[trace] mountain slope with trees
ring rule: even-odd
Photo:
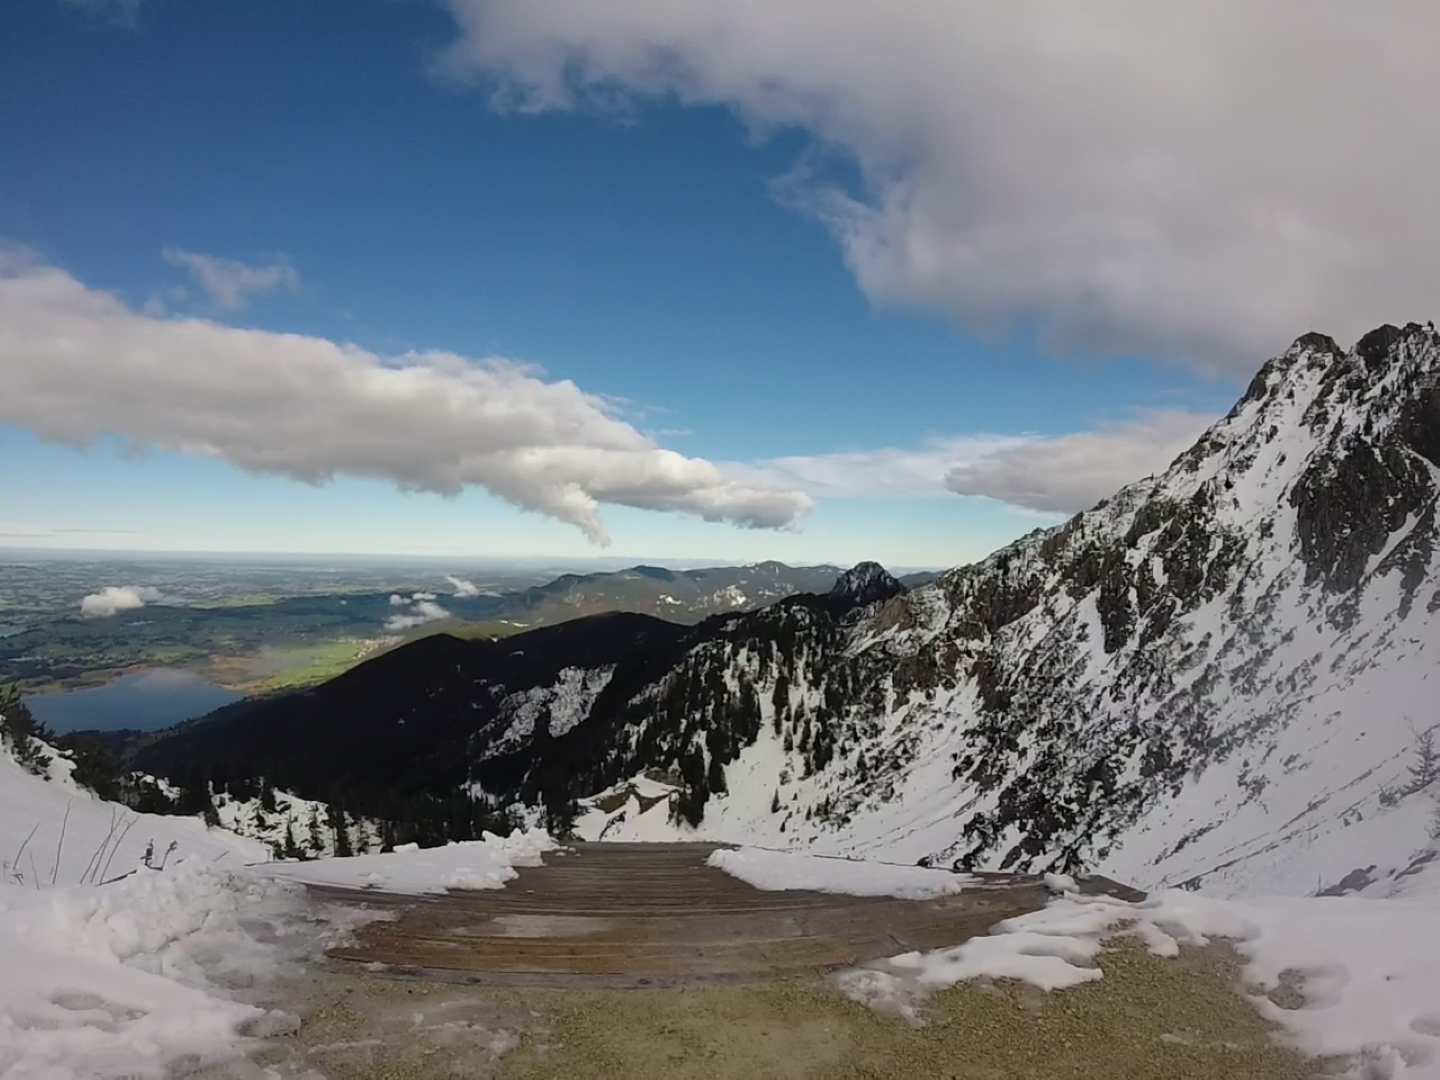
[[[236,768],[244,752],[278,775],[312,759],[311,773],[286,772],[286,785],[304,794],[328,751],[332,776],[442,798],[466,789],[496,806],[518,801],[566,818],[577,800],[644,771],[667,773],[681,788],[669,810],[678,825],[713,837],[961,867],[1027,869],[1094,867],[1142,885],[1181,884],[1218,891],[1306,891],[1357,873],[1371,881],[1402,873],[1429,830],[1436,786],[1419,762],[1435,728],[1430,680],[1440,642],[1435,506],[1440,465],[1440,341],[1431,326],[1380,327],[1349,350],[1311,333],[1262,368],[1237,406],[1163,473],[1130,485],[1093,509],[908,591],[877,568],[857,568],[846,579],[881,587],[791,598],[761,610],[715,617],[695,627],[582,620],[565,636],[522,635],[501,643],[421,642],[307,695],[258,706],[232,721],[224,738],[200,725],[145,752],[156,768],[197,761]]]

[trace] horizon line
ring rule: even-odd
[[[20,553],[43,558],[97,556],[125,558],[162,557],[198,558],[323,560],[327,559],[370,560],[379,562],[414,561],[493,563],[550,567],[563,564],[614,563],[621,569],[647,565],[664,566],[668,563],[685,564],[686,568],[746,567],[774,563],[792,568],[829,567],[845,570],[861,562],[872,561],[900,571],[915,572],[941,571],[950,567],[937,564],[888,564],[879,559],[788,562],[782,559],[742,560],[686,556],[600,555],[593,556],[442,554],[396,552],[386,553],[373,552],[253,550],[41,547],[7,544],[0,540],[0,564],[6,554]]]

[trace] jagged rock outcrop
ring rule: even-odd
[[[842,630],[838,642],[800,641],[793,664],[771,653],[768,664],[786,676],[780,705],[763,710],[762,733],[727,772],[728,793],[710,801],[702,828],[708,835],[965,866],[1029,869],[1087,864],[1146,885],[1189,883],[1225,892],[1261,879],[1271,887],[1312,889],[1316,874],[1342,876],[1360,856],[1400,866],[1422,842],[1431,811],[1427,795],[1397,800],[1416,733],[1435,723],[1427,682],[1440,654],[1440,575],[1435,564],[1437,465],[1440,460],[1440,342],[1432,327],[1377,329],[1347,353],[1323,335],[1308,334],[1263,367],[1238,405],[1161,475],[1134,483],[1095,508],[888,602]],[[726,677],[746,673],[764,704],[777,677],[759,678],[761,644],[731,653]],[[798,758],[805,719],[836,749],[818,770]],[[832,703],[817,726],[816,705]]]
[[[830,591],[829,596],[857,606],[888,600],[906,591],[905,586],[877,562],[866,561],[858,564],[839,577]]]

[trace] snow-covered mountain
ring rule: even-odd
[[[1094,509],[881,606],[846,627],[836,649],[801,649],[789,674],[781,736],[763,736],[726,769],[726,792],[707,811],[702,830],[876,856],[1036,868],[1073,860],[1149,886],[1186,883],[1224,891],[1267,885],[1293,891],[1331,883],[1353,869],[1398,870],[1425,841],[1432,813],[1429,790],[1406,795],[1417,746],[1436,723],[1431,676],[1440,657],[1440,576],[1434,572],[1436,471],[1440,458],[1440,342],[1432,328],[1375,330],[1347,354],[1322,335],[1307,335],[1262,369],[1236,407],[1163,474],[1127,487]],[[842,749],[813,774],[781,745],[802,706],[814,714],[838,680],[849,690],[824,725]],[[761,678],[753,649],[734,653],[727,676]]]
[[[223,738],[195,729],[166,752],[173,758],[229,754],[331,721],[424,748],[437,762],[425,781],[440,790],[463,782],[498,799],[545,804],[555,811],[642,774],[669,777],[679,794],[608,825],[611,839],[687,828],[709,837],[890,860],[1036,870],[1084,865],[1146,887],[1181,884],[1215,892],[1308,892],[1345,881],[1380,891],[1426,847],[1438,784],[1419,760],[1435,717],[1430,676],[1440,655],[1440,574],[1435,573],[1437,466],[1440,461],[1440,339],[1430,326],[1376,329],[1348,352],[1312,333],[1263,367],[1238,405],[1161,475],[1132,484],[1095,508],[909,591],[873,563],[855,568],[828,595],[792,597],[760,611],[720,615],[684,632],[641,620],[512,639],[484,654],[461,642],[416,643],[298,701],[262,707]],[[420,734],[443,730],[445,752]]]

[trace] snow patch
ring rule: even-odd
[[[505,733],[494,745],[487,756],[493,756],[513,750],[529,739],[541,717],[548,717],[548,731],[553,738],[563,735],[587,718],[596,699],[609,683],[614,672],[614,664],[596,668],[565,667],[559,672],[554,685],[534,687],[508,695],[499,705],[498,722],[506,725]]]
[[[391,853],[324,859],[308,862],[267,864],[262,870],[270,877],[312,884],[417,895],[439,893],[452,889],[497,889],[517,876],[514,866],[541,866],[543,853],[558,846],[544,831],[528,831],[502,837],[486,832],[479,841],[454,842],[438,848],[419,849],[416,845],[400,845]]]
[[[807,855],[753,848],[722,849],[713,852],[707,860],[708,864],[765,891],[804,890],[860,896],[886,896],[915,900],[926,900],[959,893],[978,882],[973,876],[926,868]]]
[[[1203,946],[1213,939],[1229,939],[1245,961],[1244,979],[1250,999],[1265,1018],[1277,1024],[1297,1050],[1313,1056],[1339,1056],[1355,1061],[1358,1075],[1377,1080],[1440,1080],[1440,930],[1436,918],[1440,873],[1419,874],[1410,898],[1379,900],[1352,897],[1268,898],[1240,901],[1216,899],[1173,889],[1136,903],[1067,893],[1039,911],[1000,923],[990,934],[950,949],[908,953],[838,976],[842,989],[854,999],[916,1019],[925,993],[978,977],[1021,979],[1047,990],[1058,990],[1104,977],[1093,961],[1109,936],[1133,933],[1157,956],[1174,957],[1182,946]]]

